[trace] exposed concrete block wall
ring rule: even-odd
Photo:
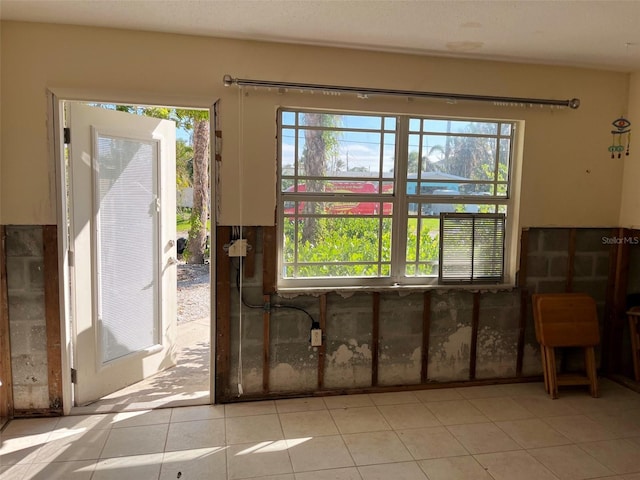
[[[45,315],[43,237],[42,226],[6,226],[7,282],[8,286],[9,320],[10,331],[14,408],[18,410],[44,409],[49,408],[49,397],[47,359],[47,341]]]
[[[603,320],[609,272],[611,246],[606,239],[612,234],[610,229],[533,228],[528,230],[526,258],[527,266],[525,287],[501,291],[431,290],[428,296],[429,309],[425,318],[425,292],[400,293],[380,291],[379,296],[377,387],[419,385],[423,379],[423,329],[426,321],[429,329],[426,383],[441,383],[518,377],[518,348],[521,330],[521,314],[525,315],[521,376],[543,375],[539,347],[536,340],[530,299],[532,293],[584,291],[596,299]],[[242,360],[244,393],[314,392],[320,390],[357,390],[373,386],[375,375],[374,305],[375,295],[369,291],[343,295],[326,293],[326,316],[324,354],[309,342],[311,321],[305,313],[295,309],[272,309],[270,319],[268,385],[264,389],[263,374],[264,334],[263,309],[243,308]],[[236,396],[239,346],[239,298],[235,282],[237,260],[232,260],[230,393]],[[284,298],[274,295],[271,303],[286,304],[305,309],[315,320],[320,321],[320,295],[300,295]],[[254,277],[243,281],[244,302],[262,306],[262,268],[256,267]],[[582,367],[582,356],[576,352],[565,355],[564,367]],[[475,342],[475,372],[471,372],[474,322],[474,297],[477,302],[477,338]],[[256,265],[262,265],[262,237],[259,233],[256,247]]]

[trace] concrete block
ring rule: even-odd
[[[49,397],[48,386],[24,385],[14,385],[13,391],[14,405],[14,409],[21,410],[44,409],[49,408]]]
[[[346,342],[332,341],[327,342],[325,366],[325,388],[351,388],[371,386],[371,351],[369,343],[360,343],[353,338]]]
[[[25,355],[40,354],[46,351],[46,327],[38,322],[22,321],[12,323],[10,327],[11,349],[12,355]]]
[[[44,287],[44,264],[42,259],[38,258],[39,259],[29,259],[27,262],[27,268],[29,279],[29,290],[42,290]]]
[[[569,229],[559,228],[546,228],[541,230],[542,241],[541,250],[544,252],[567,252],[569,245]]]
[[[380,305],[380,336],[384,338],[391,338],[415,335],[421,335],[422,331],[423,315],[423,306],[424,302],[422,294],[413,294],[406,297],[389,296],[381,296]]]
[[[43,257],[43,249],[42,226],[6,226],[6,251],[8,257]]]
[[[561,293],[565,292],[566,286],[566,280],[540,280],[538,283],[538,288],[536,293]]]
[[[540,350],[540,345],[536,342],[527,342],[524,347],[523,360],[523,375],[527,376],[542,375],[543,373]]]
[[[389,344],[381,345],[378,373],[378,383],[381,385],[406,385],[419,384],[421,381],[421,371],[422,367],[421,348],[420,344],[406,345],[393,344]]]
[[[48,376],[46,352],[38,354],[20,355],[12,355],[12,373],[14,385],[48,385]]]
[[[476,378],[480,379],[485,378],[501,378],[515,376],[516,371],[517,353],[518,329],[493,328],[485,324],[479,328],[478,336],[476,362]]]
[[[371,297],[367,294],[368,300],[366,307],[356,301],[354,308],[350,308],[347,302],[334,303],[333,295],[327,306],[327,323],[326,327],[328,339],[343,341],[351,339],[359,339],[370,343],[372,331],[372,314]]]
[[[567,253],[562,255],[555,255],[551,256],[550,261],[550,266],[549,275],[552,277],[566,277],[568,269],[568,257]]]
[[[9,292],[14,291],[22,291],[28,287],[28,279],[25,266],[25,260],[20,257],[13,258],[8,256],[6,263],[7,273],[7,287]]]
[[[9,295],[9,312],[10,324],[23,320],[41,320],[44,325],[45,317],[45,310],[44,293],[35,293],[37,294]]]
[[[286,363],[279,363],[271,368],[270,373],[269,387],[271,391],[279,392],[296,391],[312,391],[317,389],[317,364],[312,368],[301,368],[300,365],[293,365]]]
[[[576,240],[575,244],[576,252],[607,252],[610,250],[611,246],[607,244],[607,241],[603,241],[604,238],[609,238],[612,234],[612,229],[579,228],[581,229],[576,229]]]
[[[297,342],[305,344],[309,344],[309,339],[311,327],[311,320],[302,312],[294,310],[278,310],[274,311],[271,317],[270,328],[272,343]]]
[[[47,348],[47,339],[46,326],[42,324],[38,323],[37,324],[31,325],[28,332],[29,338],[29,346],[31,354],[45,352]]]
[[[26,355],[31,353],[30,338],[30,332],[32,325],[28,322],[15,322],[10,325],[11,351],[12,355]]]
[[[530,254],[535,253],[541,251],[542,237],[542,233],[541,229],[537,228],[530,228],[528,232],[528,252],[524,253]]]
[[[482,293],[480,297],[480,309],[495,307],[497,308],[504,307],[510,309],[517,306],[519,309],[521,295],[520,290],[509,290],[511,291],[487,292]]]
[[[469,360],[471,337],[471,325],[459,325],[447,334],[439,335],[431,335],[429,345],[428,378],[434,381],[444,381],[465,380],[469,378]]]
[[[529,255],[527,258],[527,276],[534,277],[545,277],[548,275],[549,267],[549,262],[548,257],[540,254],[536,254],[534,255]]]
[[[595,257],[595,264],[594,275],[600,277],[607,277],[609,273],[610,263],[610,258],[608,254],[597,254]],[[631,268],[630,271],[630,277],[631,275],[631,271],[635,269]],[[640,275],[638,279],[640,282]]]
[[[278,344],[273,346],[271,350],[270,361],[270,389],[274,391],[306,391],[315,390],[317,383],[318,349],[310,346],[307,340],[305,343],[295,342]]]
[[[573,291],[578,292],[585,293],[591,296],[598,302],[604,302],[606,298],[607,283],[607,279],[574,279],[573,286]]]
[[[574,258],[574,277],[589,277],[593,276],[594,272],[595,259],[593,254],[576,254]]]

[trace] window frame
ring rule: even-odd
[[[514,248],[519,221],[519,166],[522,154],[522,121],[507,119],[471,118],[442,116],[408,113],[399,113],[282,107],[277,110],[277,205],[276,209],[277,231],[277,278],[276,285],[278,291],[306,291],[315,289],[336,291],[362,288],[375,289],[422,288],[478,288],[478,283],[460,284],[440,284],[438,274],[426,276],[406,276],[407,256],[408,218],[414,218],[407,209],[410,203],[470,204],[475,205],[487,204],[495,206],[494,213],[502,206],[507,212],[504,252],[504,282],[500,284],[485,284],[487,288],[509,288],[514,286],[518,249]],[[327,201],[388,202],[392,204],[392,211],[390,275],[373,277],[322,277],[290,278],[284,277],[284,223],[286,218],[283,206],[288,201]],[[381,188],[382,182],[393,182],[393,194],[382,192],[365,194],[316,192],[312,195],[304,192],[284,192],[282,187],[284,178],[292,177],[283,174],[282,135],[283,129],[294,129],[297,137],[305,127],[298,124],[298,114],[319,113],[332,115],[381,116],[380,134],[384,137],[385,129],[385,117],[395,117],[395,150],[394,173],[392,177],[385,177],[383,172],[379,172],[377,177],[345,177],[349,180],[377,183]],[[494,123],[498,126],[496,135],[449,134],[455,136],[496,137],[499,148],[500,138],[509,138],[510,143],[507,167],[508,177],[506,181],[507,191],[504,196],[497,196],[497,190],[491,195],[484,196],[467,194],[455,195],[407,194],[408,172],[410,119],[423,119]],[[282,124],[283,112],[296,114],[295,126]],[[461,182],[463,183],[499,183],[496,176],[500,161],[497,152],[493,181]],[[501,134],[502,124],[508,124],[512,127],[508,136]],[[297,168],[293,176],[298,180],[307,181],[310,176],[298,175]],[[301,153],[295,147],[294,162],[298,163]],[[335,177],[321,177],[325,180],[346,180]],[[344,216],[354,218],[370,216],[349,214]],[[349,131],[349,128],[335,127],[334,131]],[[418,213],[417,218],[428,218]]]

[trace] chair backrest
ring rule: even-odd
[[[534,294],[532,298],[537,340],[543,345],[551,347],[594,346],[600,343],[598,315],[595,300],[588,295],[580,293],[565,293],[561,294]]]

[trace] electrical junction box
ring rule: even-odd
[[[314,347],[318,347],[322,345],[322,330],[320,329],[312,329],[311,332],[311,346]]]
[[[229,257],[243,257],[247,255],[247,239],[238,239],[234,241],[229,247],[228,252]]]

